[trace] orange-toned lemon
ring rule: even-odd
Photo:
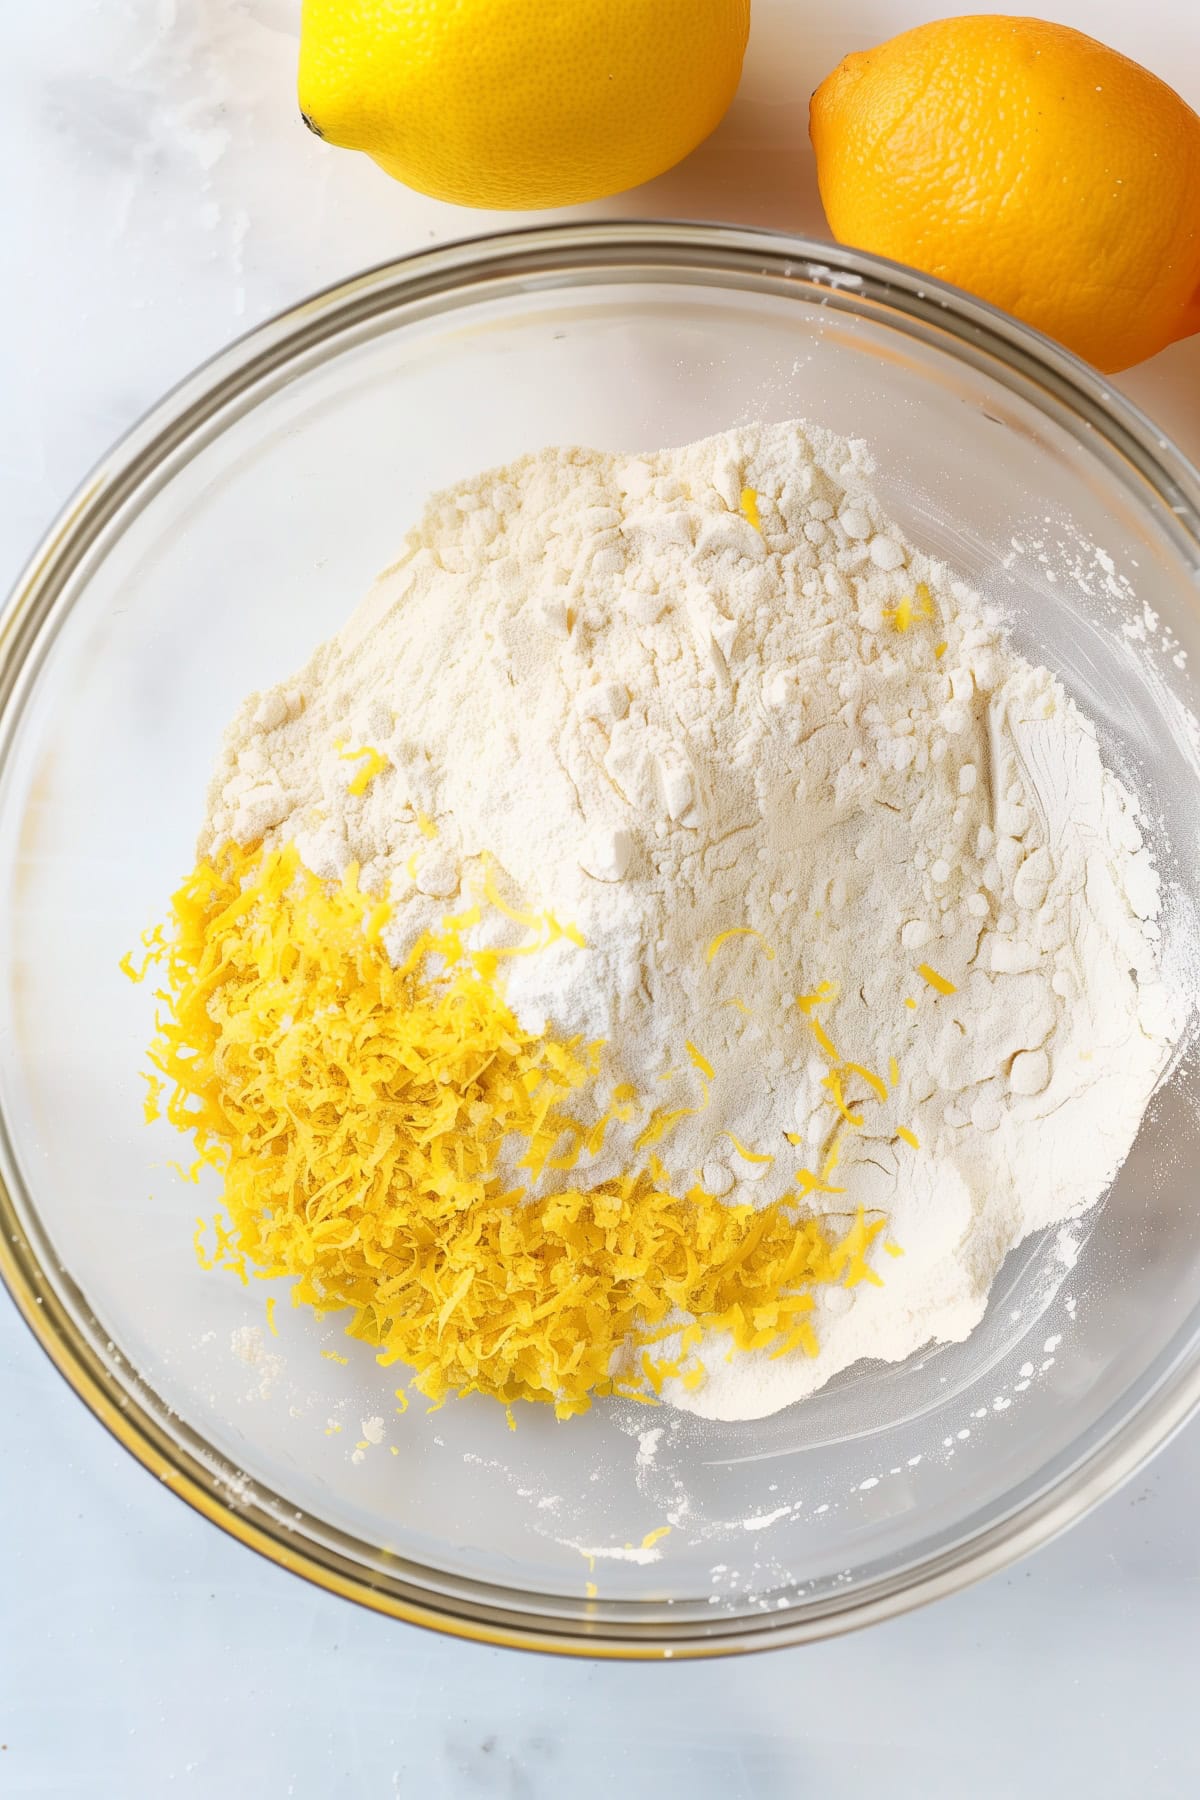
[[[736,92],[749,28],[750,0],[303,0],[299,92],[305,122],[330,142],[366,152],[396,179],[436,197],[468,206],[517,209],[561,206],[608,196],[657,176],[687,155],[718,124]]]
[[[811,97],[810,126],[822,199],[835,238],[903,262],[968,289],[1046,332],[1104,370],[1120,370],[1200,328],[1200,119],[1168,85],[1131,60],[1073,29],[1026,18],[972,15],[919,26],[869,51],[847,56]]]

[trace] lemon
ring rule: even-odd
[[[601,198],[642,183],[677,163],[717,126],[736,92],[749,28],[749,0],[303,0],[299,79],[300,108],[310,128],[332,143],[363,151],[399,181],[440,199],[474,207],[525,209],[560,206]]]
[[[1104,370],[1121,369],[1200,328],[1200,119],[1169,86],[1131,60],[1073,29],[1032,19],[988,15],[944,20],[908,31],[868,52],[847,56],[811,97],[810,124],[822,199],[834,237],[950,280],[1043,330]]]

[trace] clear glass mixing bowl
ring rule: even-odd
[[[1200,1396],[1199,1084],[1193,1059],[1180,1060],[1103,1210],[1012,1255],[972,1339],[893,1366],[854,1368],[805,1405],[753,1425],[716,1425],[613,1401],[566,1425],[523,1407],[515,1435],[487,1401],[396,1414],[396,1372],[280,1296],[274,1337],[265,1324],[266,1285],[201,1273],[191,1250],[193,1220],[216,1200],[169,1169],[182,1147],[166,1124],[142,1125],[138,1069],[154,1002],[116,966],[187,867],[218,734],[244,694],[297,668],[390,560],[430,489],[544,444],[658,448],[758,418],[805,416],[872,445],[884,501],[914,541],[942,555],[1009,613],[1017,643],[1056,669],[1098,722],[1106,753],[1146,797],[1172,886],[1165,951],[1186,964],[1191,897],[1200,892],[1194,678],[1200,645],[1200,481],[1181,455],[1099,377],[1044,340],[967,297],[857,253],[740,230],[592,224],[489,239],[423,255],[348,281],[254,332],[181,386],[115,451],[53,528],[3,619],[0,737],[0,1178],[0,1264],[33,1329],[82,1397],[147,1466],[233,1535],[319,1583],[396,1615],[496,1642],[598,1654],[697,1655],[808,1639],[896,1612],[996,1568],[1078,1516],[1174,1430]]]

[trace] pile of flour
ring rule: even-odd
[[[883,1285],[824,1291],[816,1316],[820,1356],[725,1358],[723,1342],[705,1344],[706,1384],[667,1397],[709,1417],[758,1417],[806,1394],[859,1357],[902,1358],[930,1340],[961,1340],[978,1321],[1002,1258],[1021,1237],[1093,1204],[1125,1156],[1181,1023],[1156,969],[1158,882],[1131,796],[1102,764],[1093,729],[1049,672],[1020,660],[970,589],[908,545],[879,513],[865,450],[805,424],[747,427],[680,450],[629,456],[552,449],[438,495],[359,611],[294,680],[248,700],[226,738],[201,846],[292,840],[315,873],[334,878],[355,858],[366,886],[389,887],[398,907],[387,945],[395,956],[477,881],[488,856],[507,898],[575,922],[587,939],[512,961],[509,997],[526,1026],[605,1039],[605,1082],[631,1081],[648,1106],[693,1107],[658,1148],[674,1180],[744,1201],[792,1193],[800,1165],[818,1172],[837,1118],[824,1080],[831,1066],[794,1001],[828,980],[839,997],[817,1013],[844,1062],[859,1063],[889,1090],[844,1073],[844,1098],[863,1124],[843,1135],[830,1210],[880,1209],[903,1256],[875,1255]],[[598,1179],[636,1161],[632,1126],[575,1180]],[[358,796],[345,751],[370,746],[388,763]],[[918,971],[923,964],[956,990],[943,994]]]

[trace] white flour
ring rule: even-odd
[[[900,1359],[930,1340],[961,1340],[977,1322],[1004,1254],[1025,1235],[1093,1204],[1125,1156],[1180,1022],[1156,972],[1158,884],[1130,796],[1100,762],[1093,729],[1050,674],[1015,657],[973,592],[904,543],[878,512],[863,449],[803,425],[750,427],[680,450],[636,457],[554,449],[440,495],[351,622],[292,683],[249,699],[226,739],[203,843],[293,840],[316,873],[338,877],[352,857],[401,904],[388,948],[398,954],[493,857],[508,897],[574,921],[587,939],[515,961],[508,992],[524,1023],[606,1040],[606,1077],[632,1082],[649,1105],[694,1107],[658,1149],[676,1181],[740,1199],[783,1196],[802,1165],[819,1174],[835,1120],[826,1058],[794,1000],[830,980],[839,998],[809,1015],[888,1092],[843,1067],[843,1097],[862,1125],[843,1134],[830,1209],[883,1211],[898,1257],[874,1246],[881,1286],[821,1291],[818,1358],[736,1356],[709,1339],[704,1386],[668,1397],[710,1417],[758,1417],[808,1393],[860,1357]],[[634,1125],[576,1180],[632,1164]],[[388,759],[360,796],[342,746]],[[744,488],[755,491],[760,531],[741,510]],[[923,963],[956,989],[944,995],[917,971]],[[710,1085],[687,1055],[688,1042],[712,1065]]]

